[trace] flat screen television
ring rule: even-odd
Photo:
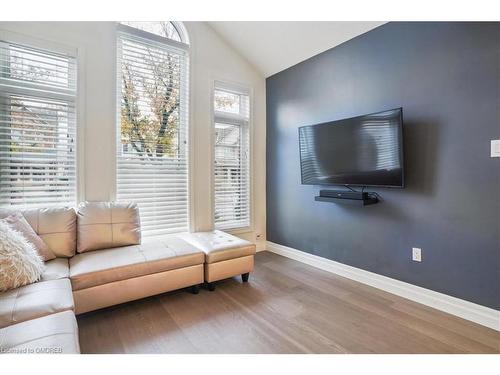
[[[302,184],[311,185],[338,185],[355,186],[404,187],[403,132],[403,123],[402,108],[397,108],[380,112],[334,121],[299,128],[299,140],[301,175]]]

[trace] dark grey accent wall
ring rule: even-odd
[[[500,80],[500,23],[403,23],[387,24],[270,77],[267,81],[267,237],[270,241],[500,310],[500,158],[490,158],[490,140],[500,138],[499,92]],[[373,206],[357,207],[313,201],[321,187],[301,185],[298,146],[298,127],[402,106],[405,124],[406,189],[367,189],[379,192],[383,201]],[[423,263],[411,262],[411,247],[422,247]]]

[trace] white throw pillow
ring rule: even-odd
[[[33,283],[39,280],[45,268],[43,260],[30,242],[21,234],[13,229],[6,223],[0,221],[0,291],[4,291]]]

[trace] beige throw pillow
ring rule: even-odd
[[[82,253],[88,251],[116,247],[131,245],[136,245],[141,243],[141,230],[138,206],[134,203],[112,202],[81,202],[78,208],[77,215],[77,252]]]
[[[35,248],[44,261],[48,261],[56,258],[55,254],[54,254],[43,240],[38,235],[33,229],[24,217],[19,211],[1,220],[5,222],[9,225],[15,230],[22,234],[29,242],[33,244]]]
[[[37,252],[32,244],[27,240],[18,232],[4,222],[0,221],[0,292],[15,288],[35,282],[39,280],[45,268],[43,260]]]

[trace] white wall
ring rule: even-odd
[[[191,209],[193,220],[193,230],[208,230],[212,228],[211,170],[212,148],[211,91],[214,79],[248,85],[253,91],[252,129],[253,133],[252,159],[253,173],[252,185],[253,197],[253,224],[249,231],[237,233],[241,237],[254,241],[259,233],[258,247],[264,248],[266,227],[265,156],[265,78],[236,52],[232,49],[204,22],[186,22],[191,44],[190,52],[191,74],[190,128],[191,134],[191,176],[192,180]],[[81,199],[92,200],[112,200],[115,188],[115,142],[116,102],[115,89],[116,85],[115,22],[0,22],[0,30],[17,33],[44,41],[55,42],[79,49],[79,85],[82,98],[80,111],[82,115],[79,124],[83,149],[80,154],[83,159],[84,168],[80,173],[82,190],[80,194]]]

